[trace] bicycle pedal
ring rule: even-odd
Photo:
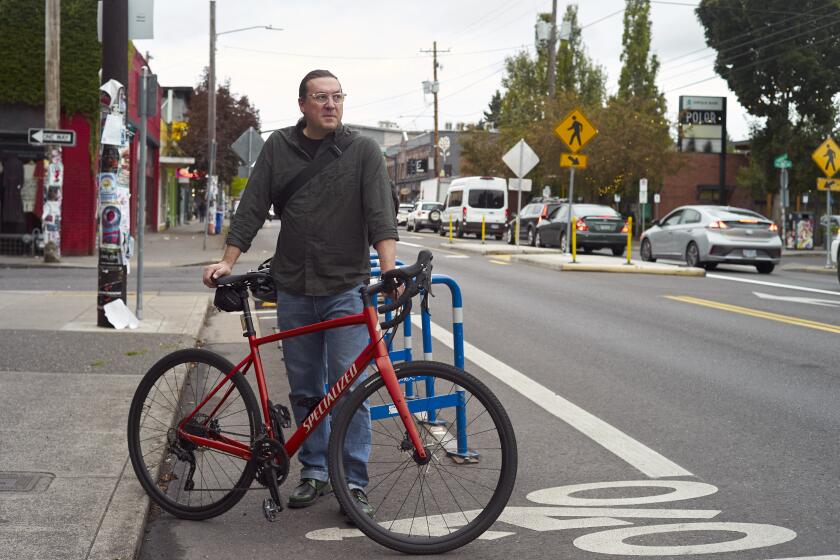
[[[283,506],[275,501],[270,497],[266,497],[263,501],[263,513],[268,522],[274,522],[276,519],[278,514],[283,510]]]

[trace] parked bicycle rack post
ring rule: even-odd
[[[443,422],[437,420],[437,409],[455,406],[456,410],[456,450],[447,449],[447,454],[462,461],[478,462],[480,456],[477,452],[469,450],[468,446],[466,426],[466,410],[465,393],[459,390],[454,393],[455,399],[435,397],[434,380],[428,378],[424,380],[426,387],[426,399],[413,399],[410,407],[413,412],[425,412],[427,416],[426,423],[432,426],[442,426]],[[464,368],[463,302],[460,288],[455,280],[446,275],[432,274],[432,284],[444,284],[449,288],[452,298],[452,310],[454,365],[460,369]],[[395,362],[412,360],[411,319],[403,322],[404,349],[398,350],[389,349],[391,360]],[[423,344],[423,360],[433,360],[430,312],[421,309],[421,325]],[[387,410],[378,411],[377,408],[387,409],[387,407],[371,407],[372,419],[388,416]],[[407,398],[414,397],[414,381],[404,383]],[[372,268],[371,277],[378,277],[381,273],[378,268]],[[386,314],[386,319],[390,319],[390,314]]]

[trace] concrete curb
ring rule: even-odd
[[[703,268],[683,267],[664,268],[654,267],[646,267],[635,264],[610,265],[579,263],[564,263],[560,266],[560,270],[567,271],[594,272],[628,273],[679,276],[702,277],[706,276],[706,272]]]
[[[87,560],[133,560],[139,552],[144,535],[151,501],[136,478],[135,474],[127,458],[91,546]],[[212,296],[208,296],[203,306],[199,299],[187,319],[183,335],[193,339],[194,343],[198,341],[205,322],[212,308]]]
[[[826,268],[823,266],[816,266],[794,265],[781,266],[781,270],[799,272],[803,272],[825,274],[836,274],[837,272],[836,268]]]

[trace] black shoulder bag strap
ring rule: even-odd
[[[286,186],[281,192],[280,198],[275,206],[275,212],[278,217],[282,218],[282,213],[287,203],[291,198],[297,192],[316,175],[332,162],[338,159],[354,140],[356,135],[348,133],[343,135],[332,143],[329,148],[323,151],[308,165],[297,174]]]

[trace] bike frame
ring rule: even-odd
[[[356,359],[312,410],[283,446],[289,458],[295,454],[303,442],[331,411],[344,393],[350,389],[371,361],[375,362],[378,370],[405,426],[408,436],[414,447],[417,458],[426,459],[427,454],[400,387],[379,323],[377,312],[366,289],[362,288],[360,292],[365,307],[361,313],[299,327],[258,338],[255,331],[248,299],[243,297],[243,330],[249,342],[249,354],[227,374],[211,391],[206,397],[178,426],[179,436],[201,446],[212,448],[246,460],[252,460],[252,450],[248,445],[221,435],[213,439],[187,433],[184,428],[195,415],[238,371],[245,375],[253,364],[263,421],[262,428],[269,437],[277,439],[280,434],[274,434],[270,419],[268,393],[264,371],[259,351],[260,346],[285,339],[352,325],[366,324],[371,342],[365,347]],[[208,417],[212,418],[224,404],[234,389],[233,383]]]

